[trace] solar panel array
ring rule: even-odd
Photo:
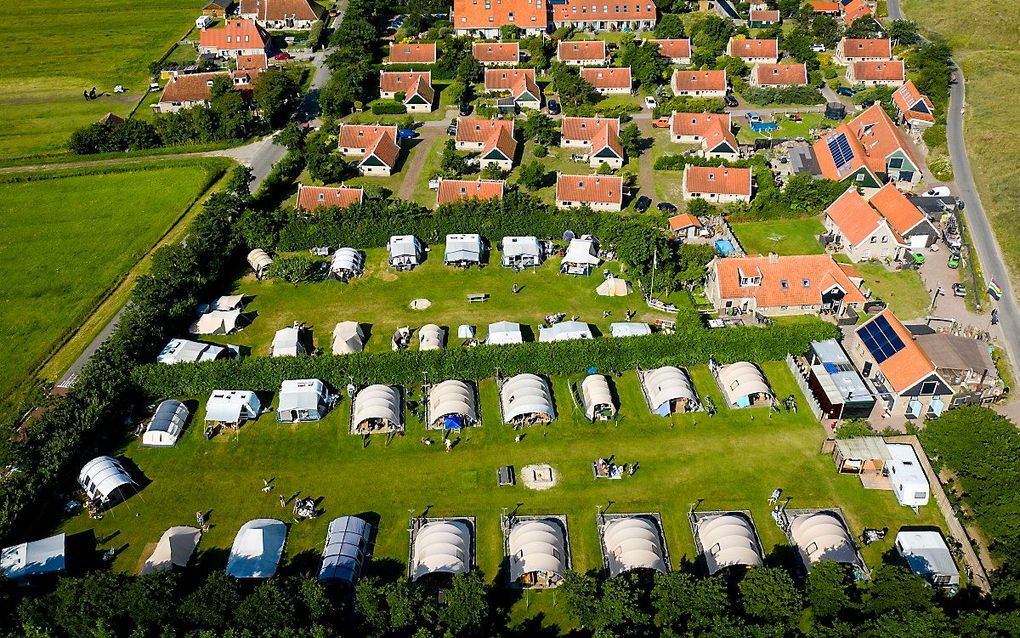
[[[845,133],[840,133],[829,139],[828,146],[837,170],[848,164],[854,158],[854,154]]]
[[[889,323],[885,316],[879,315],[872,321],[861,328],[858,332],[863,342],[879,365],[904,348],[905,344]]]

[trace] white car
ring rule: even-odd
[[[657,102],[655,98],[651,96],[646,96],[644,100],[644,104],[647,109],[653,109],[657,107]]]
[[[924,196],[929,197],[947,197],[951,195],[949,187],[944,186],[940,186],[929,190],[924,192]]]
[[[814,52],[819,53],[823,52],[827,49],[826,48],[823,44],[818,43],[811,45],[811,50]]]

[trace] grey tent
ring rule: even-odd
[[[668,416],[677,411],[685,412],[699,409],[698,397],[690,377],[686,371],[671,365],[640,373],[642,388],[647,398],[651,413],[663,416]]]
[[[411,580],[415,581],[424,576],[437,573],[456,574],[469,572],[473,563],[472,552],[472,532],[470,524],[467,520],[440,520],[425,523],[415,532],[411,568]]]
[[[510,529],[508,541],[510,579],[524,588],[549,588],[558,586],[569,566],[567,559],[567,539],[561,522],[553,517],[542,519],[520,520]]]
[[[206,344],[189,340],[174,338],[169,341],[156,359],[157,363],[168,364],[218,360],[227,353],[227,349],[221,346]]]
[[[829,511],[816,511],[795,516],[790,523],[790,534],[798,549],[806,566],[822,560],[827,560],[845,564],[859,564],[859,558],[852,538],[840,515]]]
[[[539,342],[551,342],[575,340],[594,339],[590,326],[586,323],[578,321],[564,321],[548,327],[542,326],[539,327]]]
[[[206,410],[205,421],[223,423],[231,425],[237,425],[243,421],[256,419],[261,411],[261,404],[256,394],[250,391],[236,390],[214,390],[207,401],[205,408]]]
[[[166,447],[175,445],[188,420],[190,413],[186,405],[179,401],[170,399],[164,401],[159,404],[142,437],[142,445]]]
[[[300,341],[300,327],[294,326],[276,331],[270,349],[270,353],[272,357],[282,357],[306,355],[307,352],[304,346]]]
[[[508,236],[503,238],[501,246],[502,256],[501,262],[502,266],[512,268],[521,268],[536,267],[542,264],[544,253],[542,246],[538,239],[533,236]]]
[[[449,265],[456,265],[466,267],[472,265],[477,265],[481,263],[484,246],[479,234],[447,234],[444,255],[444,264]]]
[[[62,573],[66,566],[66,538],[64,533],[43,539],[23,543],[4,548],[0,554],[0,574],[13,581],[42,575]]]
[[[287,528],[283,522],[273,519],[256,519],[243,524],[235,537],[228,559],[226,571],[228,575],[238,578],[264,579],[275,575],[282,554],[287,534]]]
[[[489,324],[486,344],[493,345],[506,345],[523,343],[523,337],[520,324],[514,322],[504,321]]]
[[[279,394],[279,404],[277,410],[277,421],[288,423],[297,422],[316,421],[324,417],[332,405],[333,397],[325,384],[320,379],[303,379],[299,380],[283,380]]]
[[[652,332],[650,324],[640,322],[615,322],[610,324],[610,333],[612,337],[620,337],[641,336],[650,335]]]
[[[424,258],[425,250],[421,242],[415,237],[411,235],[403,236],[392,236],[387,245],[390,265],[398,270],[409,270],[421,264]]]
[[[616,407],[614,403],[607,378],[603,375],[591,374],[581,381],[581,390],[583,405],[586,417],[591,421],[612,419],[616,412]]]
[[[155,571],[170,570],[174,567],[186,567],[201,537],[201,531],[197,528],[186,526],[176,526],[170,528],[163,534],[149,558],[145,562],[141,572],[143,575]]]
[[[897,551],[906,562],[911,571],[923,577],[933,585],[939,587],[949,587],[958,586],[960,582],[960,575],[954,559],[941,533],[933,530],[902,530],[896,534],[895,545]]]
[[[101,456],[93,459],[84,466],[79,474],[78,481],[89,499],[98,500],[103,503],[109,503],[126,497],[125,489],[129,486],[138,487],[119,461],[109,456]]]
[[[571,239],[561,263],[561,272],[573,275],[589,275],[594,267],[598,266],[601,262],[598,256],[598,250],[596,241],[590,237]]]
[[[474,389],[469,382],[457,380],[447,380],[433,386],[428,390],[428,427],[435,429],[458,429],[476,425],[478,421],[477,409]]]
[[[364,347],[365,337],[364,333],[359,323],[352,321],[345,321],[336,324],[332,334],[331,350],[333,354],[349,354],[363,351]]]
[[[713,575],[722,569],[738,566],[761,566],[763,562],[763,552],[755,529],[748,517],[741,512],[721,512],[716,514],[699,517],[695,525],[695,535],[704,557],[709,574]]]
[[[368,522],[356,516],[342,516],[331,521],[328,528],[319,575],[319,581],[337,581],[352,584],[362,575],[369,556],[372,528]]]
[[[392,386],[376,384],[368,386],[359,391],[354,399],[352,418],[352,432],[359,434],[385,433],[403,430],[401,394],[398,388]]]
[[[504,423],[518,425],[529,425],[537,423],[547,423],[555,420],[556,416],[552,391],[547,381],[543,378],[533,374],[524,373],[510,378],[504,382],[500,388],[501,403]]]
[[[254,249],[248,253],[247,260],[250,266],[255,273],[256,277],[260,279],[264,278],[269,268],[272,264],[273,260],[265,250],[261,249]]]
[[[669,571],[659,528],[656,520],[648,516],[635,515],[610,519],[605,525],[602,532],[610,576],[614,576],[635,570],[650,570],[662,573]]]
[[[419,350],[426,351],[442,349],[445,341],[445,330],[439,326],[434,324],[425,324],[419,331],[419,337],[420,343]]]
[[[765,401],[770,403],[774,400],[774,396],[763,373],[756,365],[744,361],[740,361],[729,365],[721,366],[717,369],[719,383],[724,391],[731,406],[738,407],[748,407],[759,401]]]
[[[227,335],[237,330],[241,317],[241,309],[239,308],[224,310],[211,310],[199,316],[191,325],[188,333],[198,335]]]
[[[364,258],[361,252],[349,247],[341,247],[334,254],[331,260],[330,271],[331,276],[342,281],[347,281],[362,274],[364,269]]]

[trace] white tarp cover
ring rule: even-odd
[[[399,428],[402,424],[401,419],[400,392],[392,386],[376,384],[365,387],[356,396],[353,409],[353,422],[357,426],[371,419],[378,419],[386,421]]]
[[[761,370],[752,363],[742,361],[720,367],[718,373],[720,384],[724,389],[728,400],[731,405],[743,404],[745,398],[755,394],[762,394],[772,397],[772,392]]]
[[[522,264],[527,265],[541,265],[543,253],[539,240],[533,236],[507,236],[502,239],[502,265],[507,266]]]
[[[561,523],[554,519],[538,519],[518,522],[510,531],[508,543],[509,547],[511,580],[517,581],[525,574],[536,572],[553,574],[561,578],[566,570],[566,543]]]
[[[601,296],[607,296],[612,297],[629,295],[633,292],[631,284],[626,280],[616,277],[610,276],[601,283],[596,289],[597,294]]]
[[[176,566],[181,568],[186,567],[201,537],[201,531],[195,527],[185,526],[176,526],[170,528],[163,534],[149,558],[145,561],[141,574],[145,574],[155,571],[169,570]]]
[[[615,322],[610,324],[610,333],[612,337],[620,337],[641,336],[650,335],[652,332],[650,324],[640,322]]]
[[[523,337],[520,324],[514,322],[504,321],[489,324],[486,343],[490,345],[501,345],[518,344],[523,343]]]
[[[416,581],[422,576],[433,573],[447,573],[451,574],[466,573],[471,569],[471,529],[469,524],[461,519],[450,521],[435,521],[429,522],[420,527],[415,536],[413,556],[411,565],[412,581]]]
[[[531,414],[544,415],[550,420],[555,420],[556,416],[552,392],[546,380],[534,374],[525,373],[509,378],[500,389],[504,423],[510,423],[515,419],[522,416]]]
[[[187,422],[190,413],[186,405],[179,401],[171,399],[163,401],[159,404],[142,437],[142,444],[149,446],[170,446],[174,445]]]
[[[363,272],[364,264],[364,258],[360,252],[350,247],[340,247],[334,254],[331,260],[331,272],[335,274],[346,274],[355,276],[359,275]]]
[[[297,380],[283,380],[279,394],[279,402],[277,410],[277,420],[283,422],[320,420],[325,414],[329,400],[329,392],[324,383],[318,379],[301,379]]]
[[[697,523],[696,532],[700,544],[703,549],[707,567],[710,575],[713,575],[722,569],[738,565],[751,566],[762,566],[763,560],[760,545],[752,525],[745,515],[739,512],[729,512],[715,516],[700,518]]]
[[[371,525],[360,517],[344,516],[335,519],[329,524],[319,576],[319,581],[338,581],[353,583],[362,573],[367,556],[366,555],[371,535]]]
[[[930,580],[941,578],[945,585],[959,584],[959,572],[954,559],[941,533],[937,531],[927,530],[902,530],[896,534],[895,545],[898,552],[904,559],[912,571]]]
[[[474,339],[476,330],[475,326],[467,324],[463,324],[458,327],[458,338],[463,339]]]
[[[419,331],[420,351],[428,351],[442,349],[445,339],[445,330],[435,324],[425,324]]]
[[[236,330],[241,313],[240,309],[232,310],[214,310],[201,315],[198,318],[188,329],[191,334],[205,335],[226,335]]]
[[[205,421],[210,422],[218,422],[232,424],[237,423],[244,419],[256,419],[261,410],[261,404],[256,394],[250,391],[232,390],[214,390],[207,401]]]
[[[129,485],[136,485],[119,461],[109,456],[101,456],[93,459],[84,466],[80,472],[78,480],[89,498],[98,498],[103,501],[109,500],[110,495],[119,488]]]
[[[275,334],[270,349],[272,357],[297,356],[306,354],[306,350],[300,342],[300,330],[295,327],[289,327],[278,330]]]
[[[228,311],[242,308],[243,304],[243,295],[237,294],[239,295],[227,295],[219,297],[209,304],[208,311]]]
[[[393,236],[389,239],[388,246],[388,250],[391,265],[417,265],[420,261],[423,250],[420,241],[412,235],[404,236]]]
[[[600,263],[595,246],[594,240],[590,239],[575,238],[571,240],[562,261],[564,263],[595,266]]]
[[[216,360],[226,349],[222,347],[184,339],[174,338],[169,341],[156,359],[157,363],[169,364]]]
[[[617,413],[607,379],[604,375],[596,374],[586,376],[581,383],[581,390],[585,413],[588,419],[593,420],[597,411],[600,412],[607,409],[613,414]]]
[[[448,264],[453,263],[463,262],[480,263],[483,250],[482,238],[477,234],[448,234],[446,238],[444,257],[444,262]]]
[[[433,386],[429,391],[428,397],[430,418],[434,425],[437,420],[449,415],[463,415],[470,423],[477,421],[477,413],[473,388],[468,382],[457,380],[447,380]]]
[[[646,372],[641,378],[653,412],[666,417],[671,411],[670,402],[684,400],[692,404],[697,404],[697,396],[692,382],[686,371],[672,366],[666,366]]]
[[[824,511],[798,516],[791,523],[791,535],[801,552],[811,563],[826,560],[847,564],[855,564],[859,560],[850,534],[840,519],[832,513]]]
[[[235,537],[228,559],[226,573],[236,578],[269,578],[275,574],[286,541],[287,529],[284,523],[275,519],[256,519],[243,524]]]
[[[658,527],[654,520],[645,516],[631,516],[623,518],[615,518],[608,521],[603,529],[603,539],[607,554],[610,575],[614,576],[636,569],[650,569],[663,573],[668,572]]]
[[[352,321],[345,321],[337,324],[332,333],[332,340],[331,349],[333,354],[349,354],[363,351],[365,338],[364,333],[359,323]]]
[[[66,535],[62,533],[57,535],[4,548],[0,554],[0,574],[5,575],[7,579],[13,580],[35,576],[63,572],[66,564],[65,547]]]
[[[261,277],[273,262],[272,258],[268,254],[264,249],[255,249],[250,251],[247,257],[248,263],[255,272],[257,276]]]
[[[564,321],[548,327],[543,326],[539,326],[539,342],[551,342],[575,340],[588,339],[594,339],[590,326],[586,323],[578,321]]]

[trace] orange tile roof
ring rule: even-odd
[[[752,172],[750,168],[704,167],[700,166],[686,165],[684,169],[684,182],[689,193],[709,193],[750,196],[752,191]]]
[[[675,90],[682,91],[725,91],[727,86],[726,74],[726,70],[693,70],[689,71],[681,70],[676,70],[673,75],[672,82]]]
[[[767,22],[778,23],[780,20],[780,12],[777,10],[768,10],[754,9],[749,12],[749,20],[753,22]]]
[[[501,43],[477,42],[472,45],[472,53],[475,58],[481,62],[500,63],[516,63],[520,61],[519,43],[515,42],[511,43]]]
[[[823,13],[839,13],[841,6],[839,2],[831,2],[824,0],[810,0],[810,3],[814,12]]]
[[[889,223],[892,228],[901,235],[904,235],[926,219],[924,214],[901,192],[896,187],[894,183],[888,183],[872,195],[868,201]]]
[[[565,116],[561,126],[561,139],[573,141],[590,141],[604,129],[609,129],[614,136],[619,137],[620,118],[580,117]]]
[[[648,0],[643,4],[637,0],[633,3],[617,4],[591,3],[584,0],[566,0],[561,4],[552,5],[554,23],[601,21],[654,20],[656,16],[656,5]]]
[[[903,60],[888,60],[886,61],[859,61],[853,62],[853,74],[856,81],[886,81],[903,80],[905,76],[905,70]]]
[[[193,102],[210,100],[213,81],[218,77],[230,78],[230,73],[222,72],[215,72],[175,75],[168,82],[159,101],[164,102]]]
[[[547,1],[539,0],[454,0],[452,19],[454,29],[497,29],[506,25],[515,25],[522,29],[545,29],[548,25]],[[513,21],[509,18],[513,14]]]
[[[512,161],[515,155],[517,143],[512,134],[512,129],[505,128],[499,128],[495,134],[490,136],[486,141],[481,152],[481,156],[485,157],[488,153],[494,149],[498,149],[506,158]]]
[[[240,0],[240,6],[239,13],[243,15],[254,15],[256,20],[263,22],[272,21],[281,21],[292,18],[300,20],[314,21],[320,19],[324,9],[309,0]]]
[[[400,148],[394,137],[387,135],[380,135],[373,146],[369,148],[362,161],[373,155],[378,158],[391,168],[395,167],[400,153]]]
[[[397,127],[392,125],[363,125],[345,124],[340,127],[338,146],[342,148],[364,148],[369,149],[373,148],[380,137],[390,137],[396,144],[397,132]]]
[[[223,27],[219,28],[205,29],[201,31],[199,43],[201,47],[231,50],[242,49],[266,49],[270,39],[267,33],[252,20],[226,20]]]
[[[851,187],[846,191],[825,210],[825,215],[832,219],[852,246],[857,246],[868,238],[878,227],[881,223],[881,216],[869,205],[867,200],[858,193],[855,188]]]
[[[616,204],[622,205],[624,183],[622,177],[611,176],[571,175],[557,174],[556,200],[585,203]]]
[[[837,128],[824,135],[812,146],[823,176],[828,179],[840,180],[862,167],[866,167],[875,175],[886,172],[886,158],[895,151],[900,148],[915,166],[920,165],[892,121],[879,104],[878,102],[865,110],[849,123],[840,124]],[[840,134],[845,134],[853,154],[848,170],[838,171],[827,142]]]
[[[871,14],[871,8],[865,0],[852,0],[843,7],[843,18],[846,25],[851,25],[858,19]]]
[[[497,181],[447,180],[441,179],[437,194],[437,205],[444,205],[458,200],[469,199],[487,200],[492,199],[503,199],[505,182]]]
[[[431,72],[408,71],[404,72],[398,71],[394,72],[384,71],[380,71],[380,92],[404,92],[406,95],[411,93],[420,79],[424,79],[426,84],[431,84]]]
[[[615,155],[622,159],[624,156],[624,151],[619,136],[611,125],[605,124],[597,129],[595,134],[591,139],[591,154],[597,154],[603,149],[608,147],[613,151]]]
[[[424,76],[419,76],[409,92],[405,94],[404,104],[407,104],[412,96],[419,95],[431,104],[434,103],[434,99],[435,93],[429,79]]]
[[[837,262],[840,268],[849,278],[854,279],[863,279],[862,275],[855,265],[851,264],[841,263]]]
[[[759,85],[764,86],[775,85],[779,86],[794,85],[800,86],[808,84],[808,74],[805,63],[783,64],[758,63],[753,70]]]
[[[891,327],[904,344],[904,348],[894,354],[877,365],[894,391],[899,392],[905,391],[927,376],[936,371],[936,367],[925,352],[917,343],[910,332],[889,309],[885,309],[858,327],[855,331],[859,338],[862,329],[879,317],[885,317]]]
[[[395,43],[390,46],[387,62],[397,64],[431,64],[436,62],[437,58],[437,48],[435,43]]]
[[[606,42],[599,40],[592,40],[588,41],[560,41],[557,48],[557,56],[560,61],[583,61],[594,60],[605,61],[606,57]]]
[[[702,148],[707,151],[715,149],[720,143],[725,142],[736,152],[739,148],[736,138],[732,132],[731,116],[727,114],[673,112],[670,123],[671,134],[675,136],[702,136]]]
[[[614,89],[625,88],[629,90],[632,86],[631,70],[630,67],[612,67],[608,68],[581,68],[580,72],[580,76],[586,80],[596,89]]]
[[[842,42],[843,57],[849,60],[856,58],[892,58],[891,42],[889,38],[885,38],[853,39],[845,38]]]
[[[822,293],[837,284],[845,293],[843,301],[847,303],[862,303],[866,300],[859,288],[851,282],[838,263],[829,255],[771,256],[755,256],[716,258],[710,267],[715,270],[720,299],[754,298],[758,306],[764,308],[772,307],[820,304]],[[746,276],[761,274],[761,284],[757,286],[740,286],[741,272]]]
[[[669,218],[668,222],[671,230],[676,231],[691,227],[701,228],[703,225],[697,217],[688,213],[683,213]]]
[[[928,96],[920,93],[912,80],[907,80],[907,82],[898,88],[893,94],[892,98],[902,115],[908,119],[914,119],[935,124],[934,107]]]
[[[690,39],[653,39],[652,42],[658,45],[658,52],[660,56],[671,59],[691,58],[691,43]]]
[[[531,68],[525,69],[485,69],[484,87],[486,91],[501,91],[499,90],[511,91],[519,82],[522,78],[529,79],[533,84],[535,80],[535,69]]]
[[[263,70],[257,69],[250,70],[235,70],[230,72],[231,77],[236,90],[243,91],[250,90],[252,86],[261,74]]]
[[[729,39],[728,50],[729,55],[742,58],[778,58],[778,39],[766,39],[736,38],[734,37]]]
[[[268,68],[268,63],[267,56],[264,54],[245,55],[237,56],[236,65],[237,70],[256,70],[263,71]]]
[[[483,143],[497,135],[501,129],[505,129],[512,133],[514,129],[514,120],[508,119],[493,119],[489,120],[459,117],[456,138],[456,142]]]
[[[333,207],[346,208],[354,204],[360,204],[363,200],[363,189],[347,187],[318,187],[299,184],[297,205],[298,209],[311,212],[324,207]]]

